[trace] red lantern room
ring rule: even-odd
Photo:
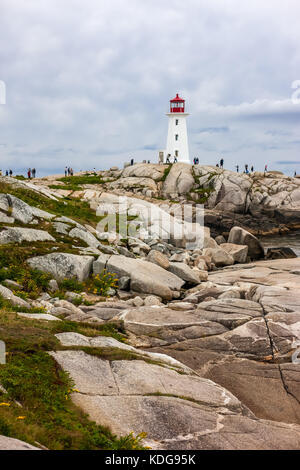
[[[179,97],[178,93],[177,93],[175,98],[171,100],[170,101],[170,112],[173,113],[184,113],[185,109],[185,100]]]

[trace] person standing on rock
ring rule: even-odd
[[[267,170],[267,165],[265,165],[264,173],[265,172],[266,174]]]
[[[32,170],[32,177],[35,178],[36,174],[36,170],[34,167]]]
[[[12,177],[13,173],[11,169],[9,171],[9,176]]]
[[[31,169],[29,168],[27,173],[28,179],[31,179]]]
[[[68,171],[67,165],[65,168],[65,177],[67,177]]]
[[[134,162],[134,160],[135,159],[131,158],[130,163],[131,166],[133,166]]]
[[[223,157],[222,159],[221,157],[220,164],[220,166],[223,170],[224,161]]]
[[[238,174],[239,172],[239,165],[236,165],[236,170]]]
[[[252,164],[251,169],[251,173],[255,172],[254,171],[254,166]]]

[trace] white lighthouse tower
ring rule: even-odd
[[[170,163],[174,161],[174,157],[176,157],[177,161],[183,163],[190,163],[189,155],[188,140],[187,132],[186,119],[189,114],[185,112],[185,100],[179,97],[178,93],[175,98],[170,101],[170,111],[167,115],[169,120],[167,143],[166,153],[165,157],[170,159]]]

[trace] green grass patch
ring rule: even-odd
[[[59,216],[65,216],[73,219],[82,224],[86,223],[95,226],[102,219],[96,216],[96,211],[92,210],[87,202],[73,198],[63,198],[59,200],[53,200],[29,188],[18,187],[3,181],[0,181],[0,193],[7,193],[19,198],[28,204]]]
[[[171,170],[172,166],[172,164],[171,164],[166,168],[165,168],[161,181],[165,182],[164,181],[168,178],[167,177],[169,174]]]
[[[8,392],[9,398],[22,403],[22,409],[18,408],[12,404],[6,410],[0,421],[0,428],[4,434],[24,440],[34,445],[37,441],[51,450],[97,450],[142,449],[141,438],[134,438],[131,434],[120,439],[113,435],[108,428],[89,421],[87,416],[77,407],[73,404],[70,398],[74,385],[67,373],[60,369],[54,360],[45,352],[41,351],[30,354],[15,354],[5,366],[0,366],[0,378],[1,382]]]
[[[86,174],[88,175],[74,176],[64,177],[57,180],[64,183],[64,187],[60,186],[59,189],[69,189],[75,191],[79,189],[84,185],[101,185],[105,183],[105,182],[101,177],[96,174]]]
[[[145,435],[134,436],[130,434],[120,438],[112,434],[108,428],[91,421],[71,400],[71,393],[75,392],[73,383],[68,374],[61,369],[47,351],[64,349],[53,334],[64,331],[76,331],[89,336],[106,335],[113,336],[117,331],[115,325],[101,325],[79,324],[72,322],[43,322],[28,320],[18,317],[14,313],[0,311],[0,339],[6,342],[7,358],[7,363],[0,366],[0,381],[8,393],[0,393],[0,434],[22,440],[36,446],[37,442],[51,450],[123,450],[142,449],[142,439]],[[15,404],[15,400],[22,404],[21,408]]]

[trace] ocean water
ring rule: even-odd
[[[290,232],[289,234],[279,235],[267,237],[261,237],[260,240],[263,245],[265,249],[275,247],[273,248],[280,247],[290,247],[296,253],[299,258],[300,256],[300,230],[296,230],[298,231]]]

